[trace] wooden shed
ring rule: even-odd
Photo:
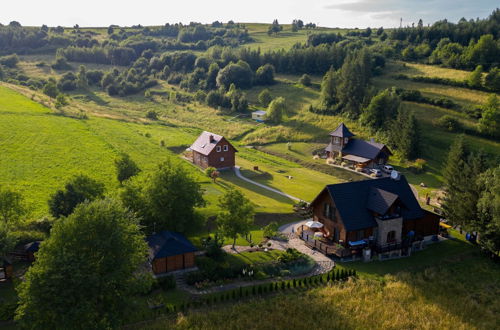
[[[165,231],[149,236],[147,239],[150,251],[150,255],[149,255],[153,273],[156,275],[168,272],[195,267],[195,253],[198,249],[183,235],[177,232]]]
[[[13,274],[13,267],[11,262],[6,258],[0,258],[0,281],[4,281],[12,278]]]

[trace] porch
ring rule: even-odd
[[[322,233],[321,231],[317,232],[313,231],[303,224],[296,228],[296,235],[305,242],[305,245],[312,249],[315,249],[328,256],[335,256],[341,258],[343,258],[351,255],[351,251],[345,248],[339,244],[332,241],[325,237],[319,237],[316,233]]]

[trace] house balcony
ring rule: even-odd
[[[375,216],[375,218],[382,221],[387,220],[395,219],[401,217],[401,214],[397,213],[393,213],[395,214],[388,214],[381,216]]]

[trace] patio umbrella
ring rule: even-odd
[[[323,227],[323,224],[317,221],[309,221],[305,223],[305,227],[306,226],[312,229],[319,229]]]

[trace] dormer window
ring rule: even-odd
[[[221,152],[221,146],[216,146],[216,152]]]
[[[344,138],[344,144],[347,144],[349,140],[348,138]]]
[[[334,143],[338,145],[339,143],[340,145],[340,138],[338,137],[334,137]]]
[[[228,145],[224,145],[223,148],[224,151],[228,151]]]

